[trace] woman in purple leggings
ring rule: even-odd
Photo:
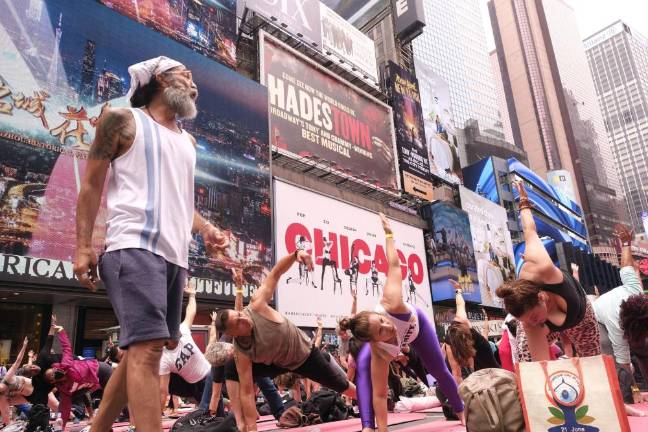
[[[433,325],[423,311],[403,301],[401,266],[397,253],[390,224],[384,215],[380,214],[386,239],[386,251],[389,268],[380,303],[374,312],[364,311],[351,318],[346,318],[340,321],[340,328],[344,330],[349,329],[358,340],[371,342],[364,345],[358,356],[356,376],[357,394],[361,416],[363,432],[372,431],[377,428],[378,432],[387,432],[387,384],[389,363],[400,353],[403,346],[409,345],[421,359],[425,367],[437,380],[438,384],[449,399],[453,409],[459,416],[463,424],[463,404],[457,392],[456,384],[446,366]]]

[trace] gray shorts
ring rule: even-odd
[[[179,327],[181,319],[183,291],[187,280],[187,270],[174,264],[167,262],[164,258],[146,250],[133,248],[106,252],[99,259],[99,272],[120,325],[119,347],[123,349],[134,343],[160,339],[180,339]]]

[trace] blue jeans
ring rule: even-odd
[[[284,407],[283,402],[274,383],[271,378],[267,377],[256,377],[256,383],[267,401],[273,415],[278,421],[284,411]]]
[[[212,393],[212,383],[213,379],[212,374],[212,369],[210,368],[208,373],[204,379],[204,387],[202,397],[199,405],[199,409],[206,411],[209,409],[209,405],[211,401]]]

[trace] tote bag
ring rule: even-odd
[[[624,407],[613,359],[609,356],[595,356],[562,360],[518,363],[516,369],[518,385],[526,426],[527,432],[631,432]]]

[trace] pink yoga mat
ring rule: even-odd
[[[298,428],[286,429],[280,429],[276,427],[276,423],[269,424],[265,423],[257,426],[259,432],[268,431],[283,430],[293,432],[312,432],[316,431],[321,432],[355,432],[361,430],[361,424],[359,419],[352,419],[350,420],[326,423]],[[407,413],[389,414],[389,425],[392,425],[421,420],[426,418],[425,414]]]
[[[399,432],[465,432],[466,430],[465,426],[460,425],[458,421],[452,421],[440,420],[424,424],[422,424],[405,428],[399,430]]]

